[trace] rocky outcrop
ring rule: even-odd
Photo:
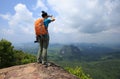
[[[51,64],[53,65],[47,67],[44,65],[36,63],[30,63],[30,64],[15,66],[7,68],[1,69],[0,70],[0,79],[80,79],[75,76],[69,73],[62,68],[54,64]]]

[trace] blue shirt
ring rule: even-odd
[[[51,19],[47,18],[45,19],[44,20],[44,24],[47,29],[48,27],[48,26],[51,21]]]

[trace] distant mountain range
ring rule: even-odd
[[[104,56],[109,56],[106,58],[110,58],[112,53],[112,55],[120,54],[117,52],[120,52],[120,50],[119,45],[115,46],[116,45],[111,46],[103,45],[103,44],[87,43],[81,43],[77,44],[72,44],[68,45],[62,44],[50,44],[48,50],[48,54],[52,54],[50,56],[55,54],[57,57],[55,58],[56,60],[58,56],[59,59],[63,58],[61,59],[72,60],[76,59],[80,60],[91,61],[95,60],[104,59],[103,55]],[[15,46],[15,49],[22,50],[22,51],[36,55],[37,55],[37,51],[38,51],[39,44],[33,43],[22,43],[24,44],[19,44]],[[113,56],[112,58],[114,58]]]

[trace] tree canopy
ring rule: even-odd
[[[26,53],[22,52],[24,51],[19,50],[15,50],[14,47],[13,45],[12,47],[12,43],[4,39],[3,39],[1,40],[0,41],[0,68],[8,67],[11,66],[15,65],[24,64],[32,62],[35,62],[36,58],[35,60],[36,57],[30,54]]]

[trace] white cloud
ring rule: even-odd
[[[49,10],[48,9],[44,3],[43,4],[43,0],[37,0],[36,6],[32,9],[36,9],[34,10],[41,8],[41,9],[47,11],[45,10]]]
[[[65,40],[69,41],[73,42],[74,41],[89,42],[110,41],[108,42],[113,41],[112,37],[114,37],[115,31],[117,31],[117,35],[120,34],[120,32],[116,30],[120,30],[120,10],[120,1],[118,0],[48,0],[49,5],[53,8],[52,9],[59,15],[56,18],[56,19],[55,23],[50,26],[55,26],[50,28],[51,33],[53,30],[53,33],[58,33],[51,39],[54,39],[56,35],[57,38],[62,38],[65,43]],[[71,39],[69,40],[68,39],[69,37]],[[118,35],[118,37],[116,36],[118,39],[119,37]],[[110,31],[113,30],[114,28],[114,31]],[[64,39],[65,37],[66,39]],[[60,34],[62,35],[59,35]],[[67,38],[66,37],[67,35]]]
[[[2,17],[7,20],[8,20],[8,26],[5,30],[5,28],[0,30],[4,33],[4,37],[5,37],[9,39],[13,39],[14,37],[14,41],[17,37],[19,41],[24,41],[26,39],[27,39],[26,42],[27,41],[31,40],[34,35],[34,19],[32,15],[32,12],[29,11],[25,4],[22,4],[20,3],[18,4],[14,7],[15,13],[14,15],[10,15],[9,13],[9,15],[7,14],[3,15],[5,14],[2,14]],[[13,36],[13,38],[10,37]]]
[[[1,17],[6,20],[10,20],[11,16],[8,12],[7,14],[3,15],[5,14],[0,14],[0,18]]]
[[[104,1],[102,0],[103,1],[95,0],[84,0],[86,1],[80,0],[56,0],[58,1],[54,0],[48,0],[48,2],[58,14],[60,16],[56,18],[60,19],[57,21],[60,22],[59,25],[55,25],[57,26],[61,26],[59,28],[64,31],[65,27],[67,30],[67,31],[72,29],[76,29],[80,32],[89,33],[97,33],[107,30],[114,28],[112,24],[115,20],[118,24],[119,23],[118,20],[120,17],[116,17],[115,16],[114,14],[108,15],[106,14],[108,13],[112,13],[113,11],[116,13],[117,13],[119,12],[115,11],[114,10],[118,7],[120,6],[116,6],[120,1],[116,0],[113,1],[109,0]],[[116,18],[116,20],[114,19]],[[59,32],[59,29],[58,30]]]
[[[14,31],[11,29],[1,29],[1,31],[3,34],[4,35],[10,35],[14,34]]]
[[[18,32],[23,33],[29,33],[27,34],[32,33],[33,33],[32,29],[33,31],[33,26],[34,18],[32,16],[32,12],[30,12],[24,4],[18,4],[14,7],[15,11],[15,14],[10,16],[12,17],[11,18],[8,23],[9,23],[9,24],[12,30],[13,28],[15,32],[16,33],[20,33]]]
[[[88,8],[93,9],[95,9],[97,7],[98,1],[99,0],[88,0],[86,4],[87,7],[88,5]]]

